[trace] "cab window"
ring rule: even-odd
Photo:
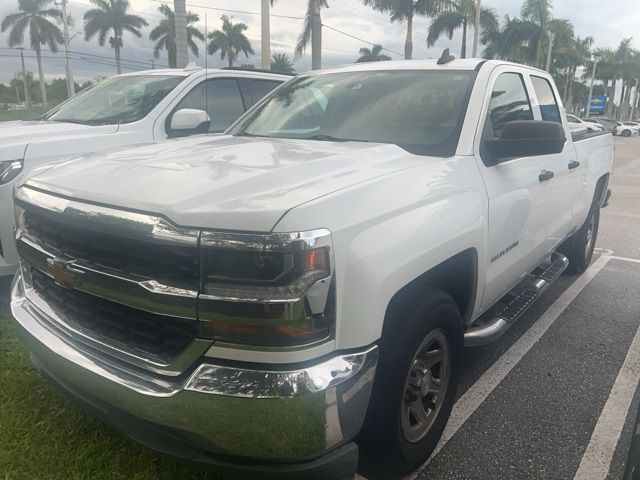
[[[536,76],[531,76],[531,79],[540,108],[542,120],[562,123],[560,115],[560,111],[551,85],[547,79]]]
[[[534,118],[530,102],[522,76],[516,73],[504,73],[497,78],[492,91],[485,131],[485,135],[499,138],[506,124],[513,121],[524,120],[533,120]]]
[[[250,86],[253,103],[256,103],[269,93],[274,89],[279,86],[282,82],[269,80],[253,79],[248,80]]]
[[[206,109],[211,121],[209,132],[214,133],[222,132],[244,113],[245,109],[237,80],[232,78],[219,78],[208,80],[199,84],[182,99],[176,108],[176,111],[184,108],[197,109]]]

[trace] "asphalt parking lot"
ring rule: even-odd
[[[589,480],[622,479],[640,400],[637,386],[640,373],[640,138],[618,138],[615,169],[610,186],[613,192],[610,204],[602,213],[596,258],[587,273],[580,277],[562,276],[499,342],[485,347],[467,350],[463,377],[458,399],[444,437],[432,458],[410,479],[572,479]],[[2,295],[6,295],[9,282],[0,279]]]

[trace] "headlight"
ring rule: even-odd
[[[319,342],[332,336],[335,317],[335,305],[332,299],[332,254],[330,233],[324,229],[309,232],[259,235],[245,234],[203,233],[201,239],[202,282],[198,305],[201,337],[227,343],[276,347],[296,346]]]
[[[23,168],[23,160],[9,160],[7,161],[0,161],[0,185],[5,184],[9,182],[15,178],[21,172]]]

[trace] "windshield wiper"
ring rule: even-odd
[[[370,143],[369,140],[350,139],[334,137],[330,135],[320,134],[316,134],[318,135],[314,135],[307,137],[301,137],[298,139],[307,140],[329,141],[336,142],[357,142]]]
[[[266,135],[262,135],[249,133],[245,131],[241,131],[243,132],[239,132],[232,135],[234,136],[241,137],[245,137],[264,138],[272,138]]]

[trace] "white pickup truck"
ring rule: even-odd
[[[189,67],[185,69],[169,69],[135,72],[112,77],[58,106],[37,121],[0,122],[0,276],[14,274],[18,261],[13,239],[14,225],[11,195],[16,182],[33,168],[58,162],[69,157],[104,150],[112,150],[128,146],[162,141],[173,138],[202,133],[221,133],[248,109],[291,76],[259,71]]]
[[[372,478],[389,478],[414,470],[430,455],[442,433],[454,403],[464,348],[497,340],[565,269],[581,274],[590,264],[613,161],[613,137],[607,133],[584,134],[574,142],[552,78],[544,71],[500,61],[444,60],[368,63],[305,74],[276,89],[218,138],[194,138],[83,158],[35,171],[16,189],[17,242],[22,264],[12,286],[12,312],[35,366],[117,428],[152,448],[253,478],[260,474],[277,478],[347,478],[357,468]]]

